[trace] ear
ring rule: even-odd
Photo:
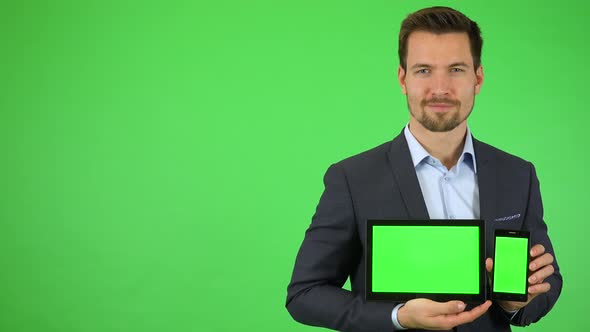
[[[476,95],[479,94],[481,87],[482,86],[484,81],[484,76],[483,67],[481,64],[477,69],[475,75],[476,73],[476,78],[475,93]]]
[[[406,77],[406,73],[404,69],[403,69],[401,65],[399,65],[398,68],[398,80],[402,90],[402,92],[405,96],[407,93],[405,81]]]

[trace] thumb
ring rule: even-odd
[[[466,304],[460,301],[450,301],[445,303],[441,303],[440,309],[440,314],[452,314],[459,313],[465,310]]]
[[[492,272],[493,264],[493,260],[491,258],[487,258],[485,262],[486,266],[487,273],[488,272]]]

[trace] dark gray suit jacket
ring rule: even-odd
[[[359,332],[364,331],[394,331],[391,316],[392,310],[397,303],[373,302],[364,301],[365,280],[364,265],[366,219],[429,219],[428,213],[403,132],[392,141],[332,165],[325,174],[324,180],[325,188],[297,256],[291,280],[287,290],[286,308],[295,320],[304,324],[319,326],[341,331]],[[495,228],[512,229],[522,229],[531,231],[531,244],[541,244],[555,256],[543,218],[543,210],[538,180],[532,164],[474,139],[474,147],[477,165],[481,218],[486,220],[486,250],[488,258],[493,252],[493,233]],[[562,278],[556,260],[553,264],[556,272],[546,280],[551,284],[551,291],[535,298],[512,319],[495,303],[486,314],[471,323],[456,327],[456,331],[510,331],[510,324],[523,326],[535,322],[548,313],[557,300],[562,289]],[[341,288],[349,276],[352,292]],[[512,216],[512,220],[501,220],[508,216]]]

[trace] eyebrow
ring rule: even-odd
[[[462,67],[469,68],[469,65],[464,62],[456,62],[451,64],[447,67]],[[411,69],[422,68],[428,68],[432,67],[431,65],[423,63],[417,63],[412,66]]]
[[[456,62],[451,64],[450,63],[449,67],[464,67],[469,68],[469,65],[464,62]]]

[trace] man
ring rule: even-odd
[[[406,95],[410,116],[409,123],[398,137],[380,146],[332,165],[324,177],[325,189],[297,257],[287,297],[287,309],[294,318],[301,323],[344,331],[388,331],[407,329],[473,331],[510,331],[510,325],[524,326],[537,321],[551,309],[560,295],[562,280],[543,218],[543,211],[538,180],[532,164],[472,138],[466,122],[483,83],[484,75],[480,62],[482,41],[477,24],[458,11],[444,7],[432,7],[410,14],[402,23],[399,39],[399,64],[398,77],[402,92]],[[364,261],[366,219],[463,219],[480,218],[486,220],[486,252],[493,252],[493,233],[496,228],[524,229],[531,232],[531,260],[527,302],[487,301],[473,308],[459,301],[440,303],[425,299],[416,299],[403,303],[365,302],[363,297],[365,284]],[[351,281],[352,292],[341,288],[349,276]],[[493,262],[489,257],[486,261],[486,270],[492,272]],[[399,247],[398,254],[403,256],[405,248]]]

